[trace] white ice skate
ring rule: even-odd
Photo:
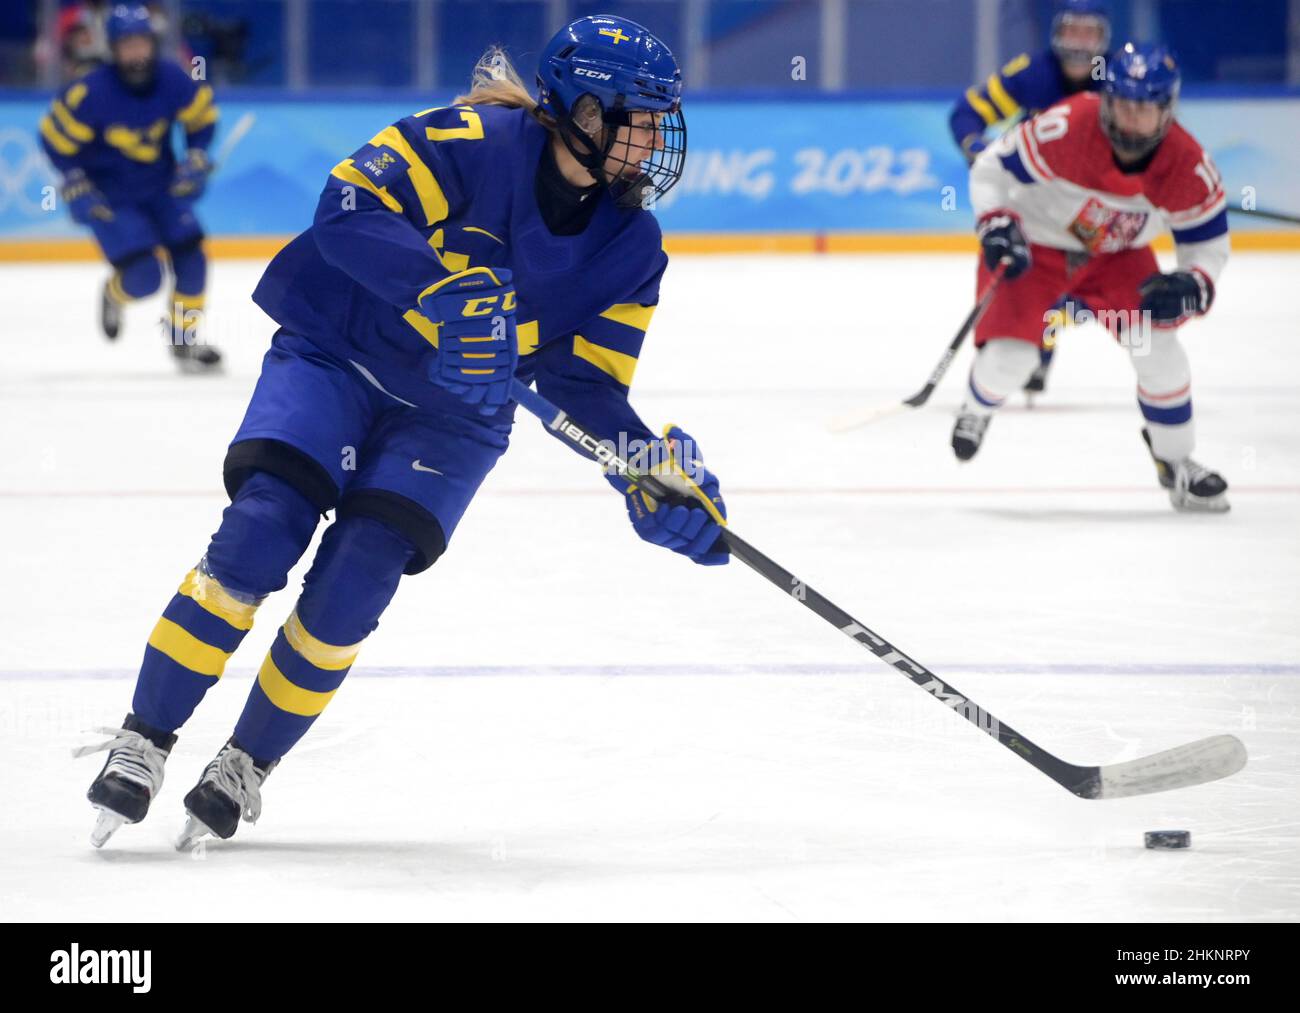
[[[241,816],[246,822],[255,823],[261,812],[260,787],[278,761],[259,766],[251,755],[244,751],[232,737],[206,767],[198,783],[183,799],[188,818],[174,844],[178,850],[189,850],[208,835],[227,840],[235,834]]]
[[[957,458],[962,461],[970,460],[978,452],[991,419],[992,414],[979,414],[972,412],[962,412],[957,415],[951,439],[951,446]]]
[[[1172,505],[1181,512],[1226,512],[1231,508],[1226,498],[1227,482],[1221,475],[1187,457],[1180,461],[1168,461],[1155,456],[1149,432],[1144,427],[1142,436],[1155,464],[1160,485],[1168,491]]]
[[[110,751],[105,765],[86,794],[99,813],[91,835],[91,844],[98,849],[124,824],[138,822],[144,818],[152,801],[157,795],[163,783],[165,762],[176,739],[175,735],[166,735],[146,726],[132,715],[128,715],[121,728],[102,727],[94,730],[114,737],[105,742],[75,749],[72,755],[79,757],[105,750]]]
[[[1226,497],[1227,483],[1219,474],[1188,458],[1173,465],[1174,483],[1169,492],[1171,502],[1176,509],[1183,512],[1227,512],[1231,507]]]

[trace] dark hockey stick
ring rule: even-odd
[[[1300,225],[1300,216],[1271,211],[1256,209],[1248,209],[1230,206],[1228,210],[1233,213],[1244,215],[1249,217],[1265,219],[1295,225]]]
[[[1226,777],[1245,766],[1246,754],[1243,744],[1232,735],[1214,736],[1134,760],[1103,766],[1076,766],[1046,752],[899,650],[724,526],[721,537],[731,554],[840,631],[887,663],[1025,761],[1080,798],[1093,799],[1139,795],[1191,786]],[[601,439],[535,391],[515,381],[511,396],[566,442],[633,481],[661,501],[695,503],[654,476],[641,473],[617,453],[612,442]]]
[[[984,315],[1011,262],[1009,258],[1003,258],[994,271],[989,282],[952,340],[923,388],[912,396],[901,401],[843,413],[831,420],[829,428],[834,432],[845,432],[911,408],[919,408],[925,404],[947,371],[967,335]]]

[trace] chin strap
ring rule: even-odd
[[[648,174],[643,171],[631,180],[621,177],[609,180],[604,165],[616,139],[617,128],[629,122],[626,112],[620,109],[602,111],[601,122],[608,130],[608,137],[603,148],[597,146],[589,134],[578,126],[570,110],[558,123],[560,136],[569,152],[610,194],[617,206],[625,208],[641,208],[647,184],[653,192],[653,185]],[[579,150],[579,142],[585,150]]]

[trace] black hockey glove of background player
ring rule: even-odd
[[[1199,271],[1178,271],[1167,274],[1153,274],[1143,281],[1139,288],[1140,308],[1143,312],[1150,312],[1152,321],[1156,326],[1168,328],[1177,327],[1192,317],[1204,314],[1213,302],[1214,286],[1208,277]]]
[[[977,235],[980,241],[985,263],[993,271],[1004,258],[1010,258],[1004,277],[1009,280],[1017,277],[1030,267],[1031,257],[1027,241],[1020,227],[1019,220],[1013,213],[1004,209],[998,209],[982,215],[977,224]]]

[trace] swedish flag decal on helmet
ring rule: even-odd
[[[670,49],[644,27],[622,17],[587,16],[570,23],[548,42],[538,62],[539,107],[555,119],[569,151],[608,187],[622,207],[648,207],[679,181],[683,170],[686,147],[685,122],[679,107],[683,76]],[[647,144],[619,142],[619,127],[631,127],[647,137]]]

